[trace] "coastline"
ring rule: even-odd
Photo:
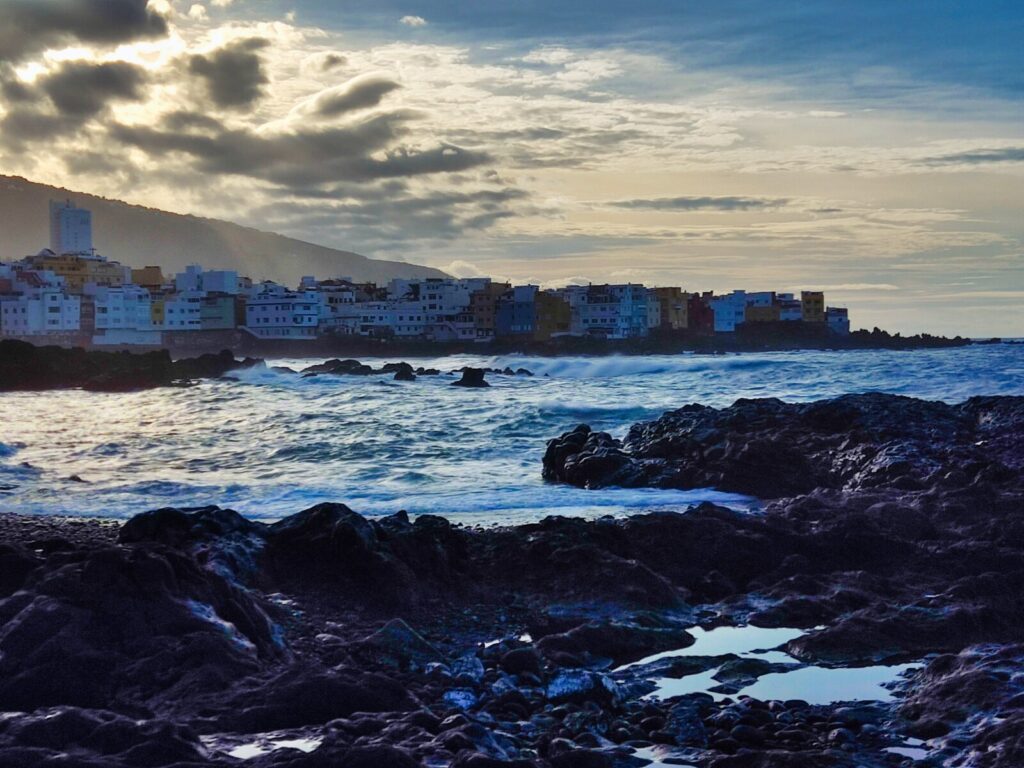
[[[1017,767],[1024,749],[1019,677],[1005,673],[1024,662],[1018,599],[1021,590],[1024,397],[980,397],[955,405],[866,394],[791,406],[771,400],[741,402],[724,410],[689,407],[636,427],[620,446],[589,430],[552,439],[546,465],[584,483],[615,469],[649,485],[702,472],[744,489],[755,474],[766,508],[756,516],[706,504],[688,510],[592,520],[552,517],[538,523],[482,529],[460,526],[438,516],[364,518],[340,504],[321,504],[269,525],[216,507],[185,511],[167,509],[136,515],[113,532],[113,524],[4,516],[4,586],[0,610],[0,708],[11,713],[0,731],[0,752],[32,765],[68,752],[83,766],[136,766],[144,753],[184,766],[227,766],[248,749],[255,767],[452,765],[458,768],[637,768],[656,758],[707,767],[898,765],[905,754],[969,761],[982,753],[991,768]],[[890,684],[850,699],[817,700],[852,667]],[[762,627],[746,647],[704,649],[716,629]],[[776,679],[803,695],[771,696]]]
[[[305,358],[402,356],[413,359],[462,355],[496,355],[519,354],[546,357],[577,356],[636,356],[685,353],[718,354],[810,350],[825,351],[870,350],[909,350],[953,348],[978,344],[1023,343],[1015,339],[974,339],[956,336],[952,338],[923,334],[903,336],[878,329],[853,331],[845,337],[832,334],[825,328],[805,327],[780,328],[772,324],[763,323],[732,334],[703,335],[683,333],[656,334],[642,339],[618,340],[571,337],[558,337],[545,341],[506,338],[480,342],[442,342],[345,336],[324,336],[302,341],[261,339],[236,331],[197,331],[176,333],[164,346],[112,345],[93,345],[87,337],[48,338],[25,336],[16,340],[35,345],[140,354],[167,350],[175,360],[228,350],[237,355],[262,358],[281,357],[300,359]]]

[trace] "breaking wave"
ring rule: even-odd
[[[647,509],[681,509],[704,500],[748,508],[752,500],[706,491],[612,489],[593,492],[546,483],[539,477],[545,441],[583,422],[621,437],[635,423],[691,402],[723,407],[742,397],[775,397],[801,401],[873,389],[956,403],[977,394],[1024,394],[1024,345],[909,352],[803,352],[714,356],[587,357],[469,356],[416,360],[413,364],[441,369],[443,375],[396,383],[387,375],[309,378],[273,368],[238,371],[231,380],[207,381],[193,388],[152,390],[124,395],[61,391],[38,397],[0,393],[0,476],[5,509],[42,514],[125,516],[160,506],[226,505],[255,518],[272,519],[326,500],[342,502],[363,513],[381,515],[404,509],[412,514],[435,513],[478,523],[503,523],[557,514],[587,515],[620,514]],[[465,365],[532,370],[533,376],[489,376],[491,388],[471,391],[453,387],[450,372]],[[282,360],[269,362],[298,371],[315,361]],[[364,360],[377,367],[395,358]]]

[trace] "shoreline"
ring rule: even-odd
[[[95,345],[86,338],[51,340],[40,337],[21,337],[15,340],[35,345],[85,349],[89,351],[141,354],[166,351],[175,359],[227,351],[237,355],[266,358],[282,357],[304,359],[369,356],[373,357],[402,356],[414,359],[436,358],[460,355],[498,356],[503,355],[525,355],[545,357],[581,356],[634,356],[687,354],[723,354],[794,351],[911,350],[955,348],[976,345],[1024,343],[1016,338],[990,338],[940,337],[923,334],[905,337],[876,329],[872,331],[860,330],[841,337],[819,328],[781,329],[755,328],[733,334],[699,335],[683,333],[659,334],[640,339],[609,340],[568,337],[539,341],[500,339],[483,342],[435,342],[419,340],[406,341],[355,337],[324,336],[302,341],[259,339],[234,331],[200,331],[177,334],[172,343],[148,347],[128,345]]]
[[[855,395],[802,404],[757,399],[718,409],[690,406],[634,428],[623,442],[579,428],[551,441],[544,470],[573,485],[602,477],[660,488],[715,476],[717,486],[760,492],[765,512],[751,516],[706,503],[686,510],[590,520],[562,517],[485,529],[459,525],[435,515],[364,518],[341,504],[324,503],[268,524],[215,507],[145,512],[121,523],[0,515],[0,709],[11,713],[0,730],[0,752],[34,765],[68,752],[83,766],[135,767],[144,753],[191,768],[237,765],[233,750],[251,750],[254,767],[638,768],[654,758],[707,768],[900,765],[901,754],[967,762],[984,753],[989,768],[1016,768],[1024,749],[1023,683],[1010,672],[1024,662],[1019,594],[1024,585],[1023,397],[977,397],[956,405],[881,395]],[[710,637],[740,638],[747,645],[707,646]],[[831,685],[852,699],[820,701]],[[844,687],[874,676],[871,688]]]

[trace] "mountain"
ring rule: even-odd
[[[0,175],[0,260],[12,260],[37,252],[49,244],[48,203],[49,199],[71,199],[76,205],[92,210],[94,244],[99,252],[108,258],[135,267],[158,264],[169,277],[194,262],[210,269],[233,269],[256,280],[268,279],[294,285],[302,275],[314,275],[320,278],[347,276],[359,281],[371,281],[382,284],[396,277],[443,277],[441,270],[402,262],[371,259],[356,253],[338,250],[220,220],[172,213],[33,182],[20,177]]]

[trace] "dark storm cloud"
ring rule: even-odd
[[[217,106],[224,108],[240,108],[249,106],[264,95],[264,87],[269,81],[263,69],[263,64],[258,52],[269,45],[270,41],[264,38],[254,37],[237,41],[208,54],[191,56],[189,60],[189,72],[203,80],[210,97]]]
[[[136,39],[162,36],[167,33],[167,25],[163,17],[147,8],[147,0],[0,0],[0,61],[17,61],[29,54],[42,52],[46,48],[74,41],[89,43],[121,43]]]
[[[20,102],[30,102],[37,98],[38,94],[28,85],[16,79],[4,79],[0,85],[0,92],[2,92],[4,100],[9,103]]]
[[[200,170],[207,173],[244,175],[287,187],[319,186],[341,182],[352,182],[460,171],[480,165],[490,159],[486,154],[448,145],[426,150],[393,148],[394,142],[409,132],[405,125],[414,113],[398,111],[370,118],[355,124],[318,130],[310,128],[275,134],[262,134],[246,129],[205,126],[199,130],[179,130],[112,124],[109,135],[120,143],[138,148],[155,157],[177,154],[192,158]]]
[[[57,115],[31,108],[10,109],[0,122],[0,144],[15,149],[23,149],[26,145],[36,142],[45,142],[60,136],[69,134],[80,130],[82,121],[72,115]]]
[[[683,197],[621,200],[610,204],[615,207],[629,209],[661,211],[678,211],[682,212],[707,210],[716,211],[733,211],[762,210],[778,208],[787,204],[788,199],[780,199],[728,196],[716,197],[696,196],[694,197]]]
[[[353,199],[342,189],[339,195],[348,199],[343,203],[328,203],[318,196],[312,201],[283,200],[263,206],[253,212],[253,223],[329,242],[343,230],[348,242],[360,243],[360,247],[393,248],[412,239],[428,241],[449,241],[470,232],[486,229],[499,220],[515,215],[512,206],[527,196],[522,190],[509,187],[461,192],[446,190],[422,190],[414,194],[404,187],[397,190],[392,182],[383,182],[365,190],[358,199]]]
[[[71,61],[63,64],[58,70],[41,81],[39,87],[49,97],[57,111],[61,114],[88,117],[96,114],[105,108],[108,102],[115,100],[135,100],[141,97],[146,78],[145,69],[126,62],[111,62],[99,64]]]
[[[331,117],[366,108],[377,106],[387,94],[401,88],[400,84],[385,76],[377,75],[368,75],[355,78],[340,86],[323,91],[314,98],[310,106],[311,111],[320,117]]]
[[[58,137],[80,133],[92,119],[107,113],[109,104],[114,101],[141,99],[147,78],[144,68],[124,62],[95,63],[70,60],[62,64],[54,71],[39,78],[32,84],[13,79],[3,82],[2,89],[6,102],[6,113],[0,121],[0,144],[21,151],[30,144],[50,141]]]
[[[931,158],[925,162],[929,165],[982,165],[986,164],[1024,162],[1024,147],[1008,147],[999,149],[982,149],[957,153]]]

